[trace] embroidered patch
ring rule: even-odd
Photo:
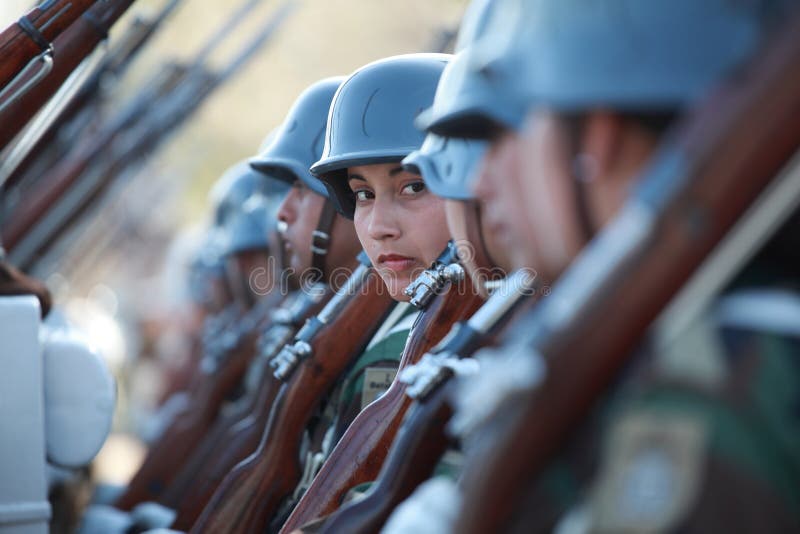
[[[697,418],[684,415],[636,412],[627,416],[614,425],[598,481],[591,496],[591,516],[594,529],[601,532],[639,533],[662,532],[674,527],[689,510],[698,493],[704,467],[706,436],[705,425]]]
[[[397,369],[389,367],[367,367],[364,372],[364,380],[361,397],[361,410],[385,393],[391,385],[397,373]]]

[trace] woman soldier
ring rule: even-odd
[[[387,58],[369,64],[356,71],[338,89],[330,108],[322,157],[311,168],[311,172],[324,183],[339,213],[353,221],[361,245],[384,282],[391,297],[401,303],[382,329],[390,340],[381,351],[368,350],[359,360],[343,385],[331,442],[335,444],[358,412],[375,397],[371,382],[363,379],[372,375],[375,361],[399,358],[416,314],[409,304],[403,290],[440,255],[449,240],[443,201],[428,191],[421,177],[404,169],[401,164],[402,159],[421,146],[425,135],[413,126],[416,115],[431,104],[439,78],[450,56],[442,54],[410,54]],[[397,365],[389,374],[375,372],[390,383]],[[360,391],[360,403],[354,399]],[[370,348],[377,348],[374,339]]]

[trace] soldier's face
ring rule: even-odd
[[[279,207],[277,218],[287,224],[283,233],[285,255],[284,259],[298,280],[305,280],[312,267],[312,253],[311,249],[313,234],[317,227],[326,199],[297,180]],[[329,250],[325,260],[326,275],[339,267],[351,267],[360,249],[360,244],[350,223],[337,214],[332,227]]]
[[[324,204],[325,198],[311,190],[299,181],[295,181],[288,193],[279,207],[277,216],[279,220],[286,223],[285,230],[283,234],[288,265],[298,276],[310,269],[312,264],[312,255],[311,251],[312,233],[316,228]]]
[[[505,252],[485,224],[485,217],[481,216],[479,203],[472,201],[445,200],[445,208],[448,226],[451,236],[457,245],[461,262],[472,280],[475,288],[485,297],[489,295],[484,290],[483,284],[488,280],[494,279],[498,270],[502,273],[509,273],[513,268]]]
[[[554,116],[546,112],[537,111],[530,115],[521,133],[506,132],[491,144],[476,186],[476,194],[485,204],[487,224],[504,244],[514,268],[535,269],[544,283],[555,281],[584,244],[583,236],[579,229],[572,178],[569,168],[566,140],[563,132]]]
[[[397,163],[390,163],[352,167],[348,169],[348,183],[356,198],[354,220],[356,232],[364,249],[395,300],[408,300],[402,290],[433,262],[444,249],[449,238],[444,209],[444,201],[428,191],[421,177],[406,171]]]

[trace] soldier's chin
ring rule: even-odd
[[[401,302],[409,301],[409,297],[405,295],[404,290],[412,281],[409,275],[402,273],[397,273],[393,271],[383,270],[380,274],[388,293],[393,300]]]

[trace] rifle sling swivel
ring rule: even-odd
[[[18,25],[27,36],[39,47],[41,51],[46,53],[48,50],[52,50],[52,44],[47,39],[26,16],[22,16],[18,21]]]

